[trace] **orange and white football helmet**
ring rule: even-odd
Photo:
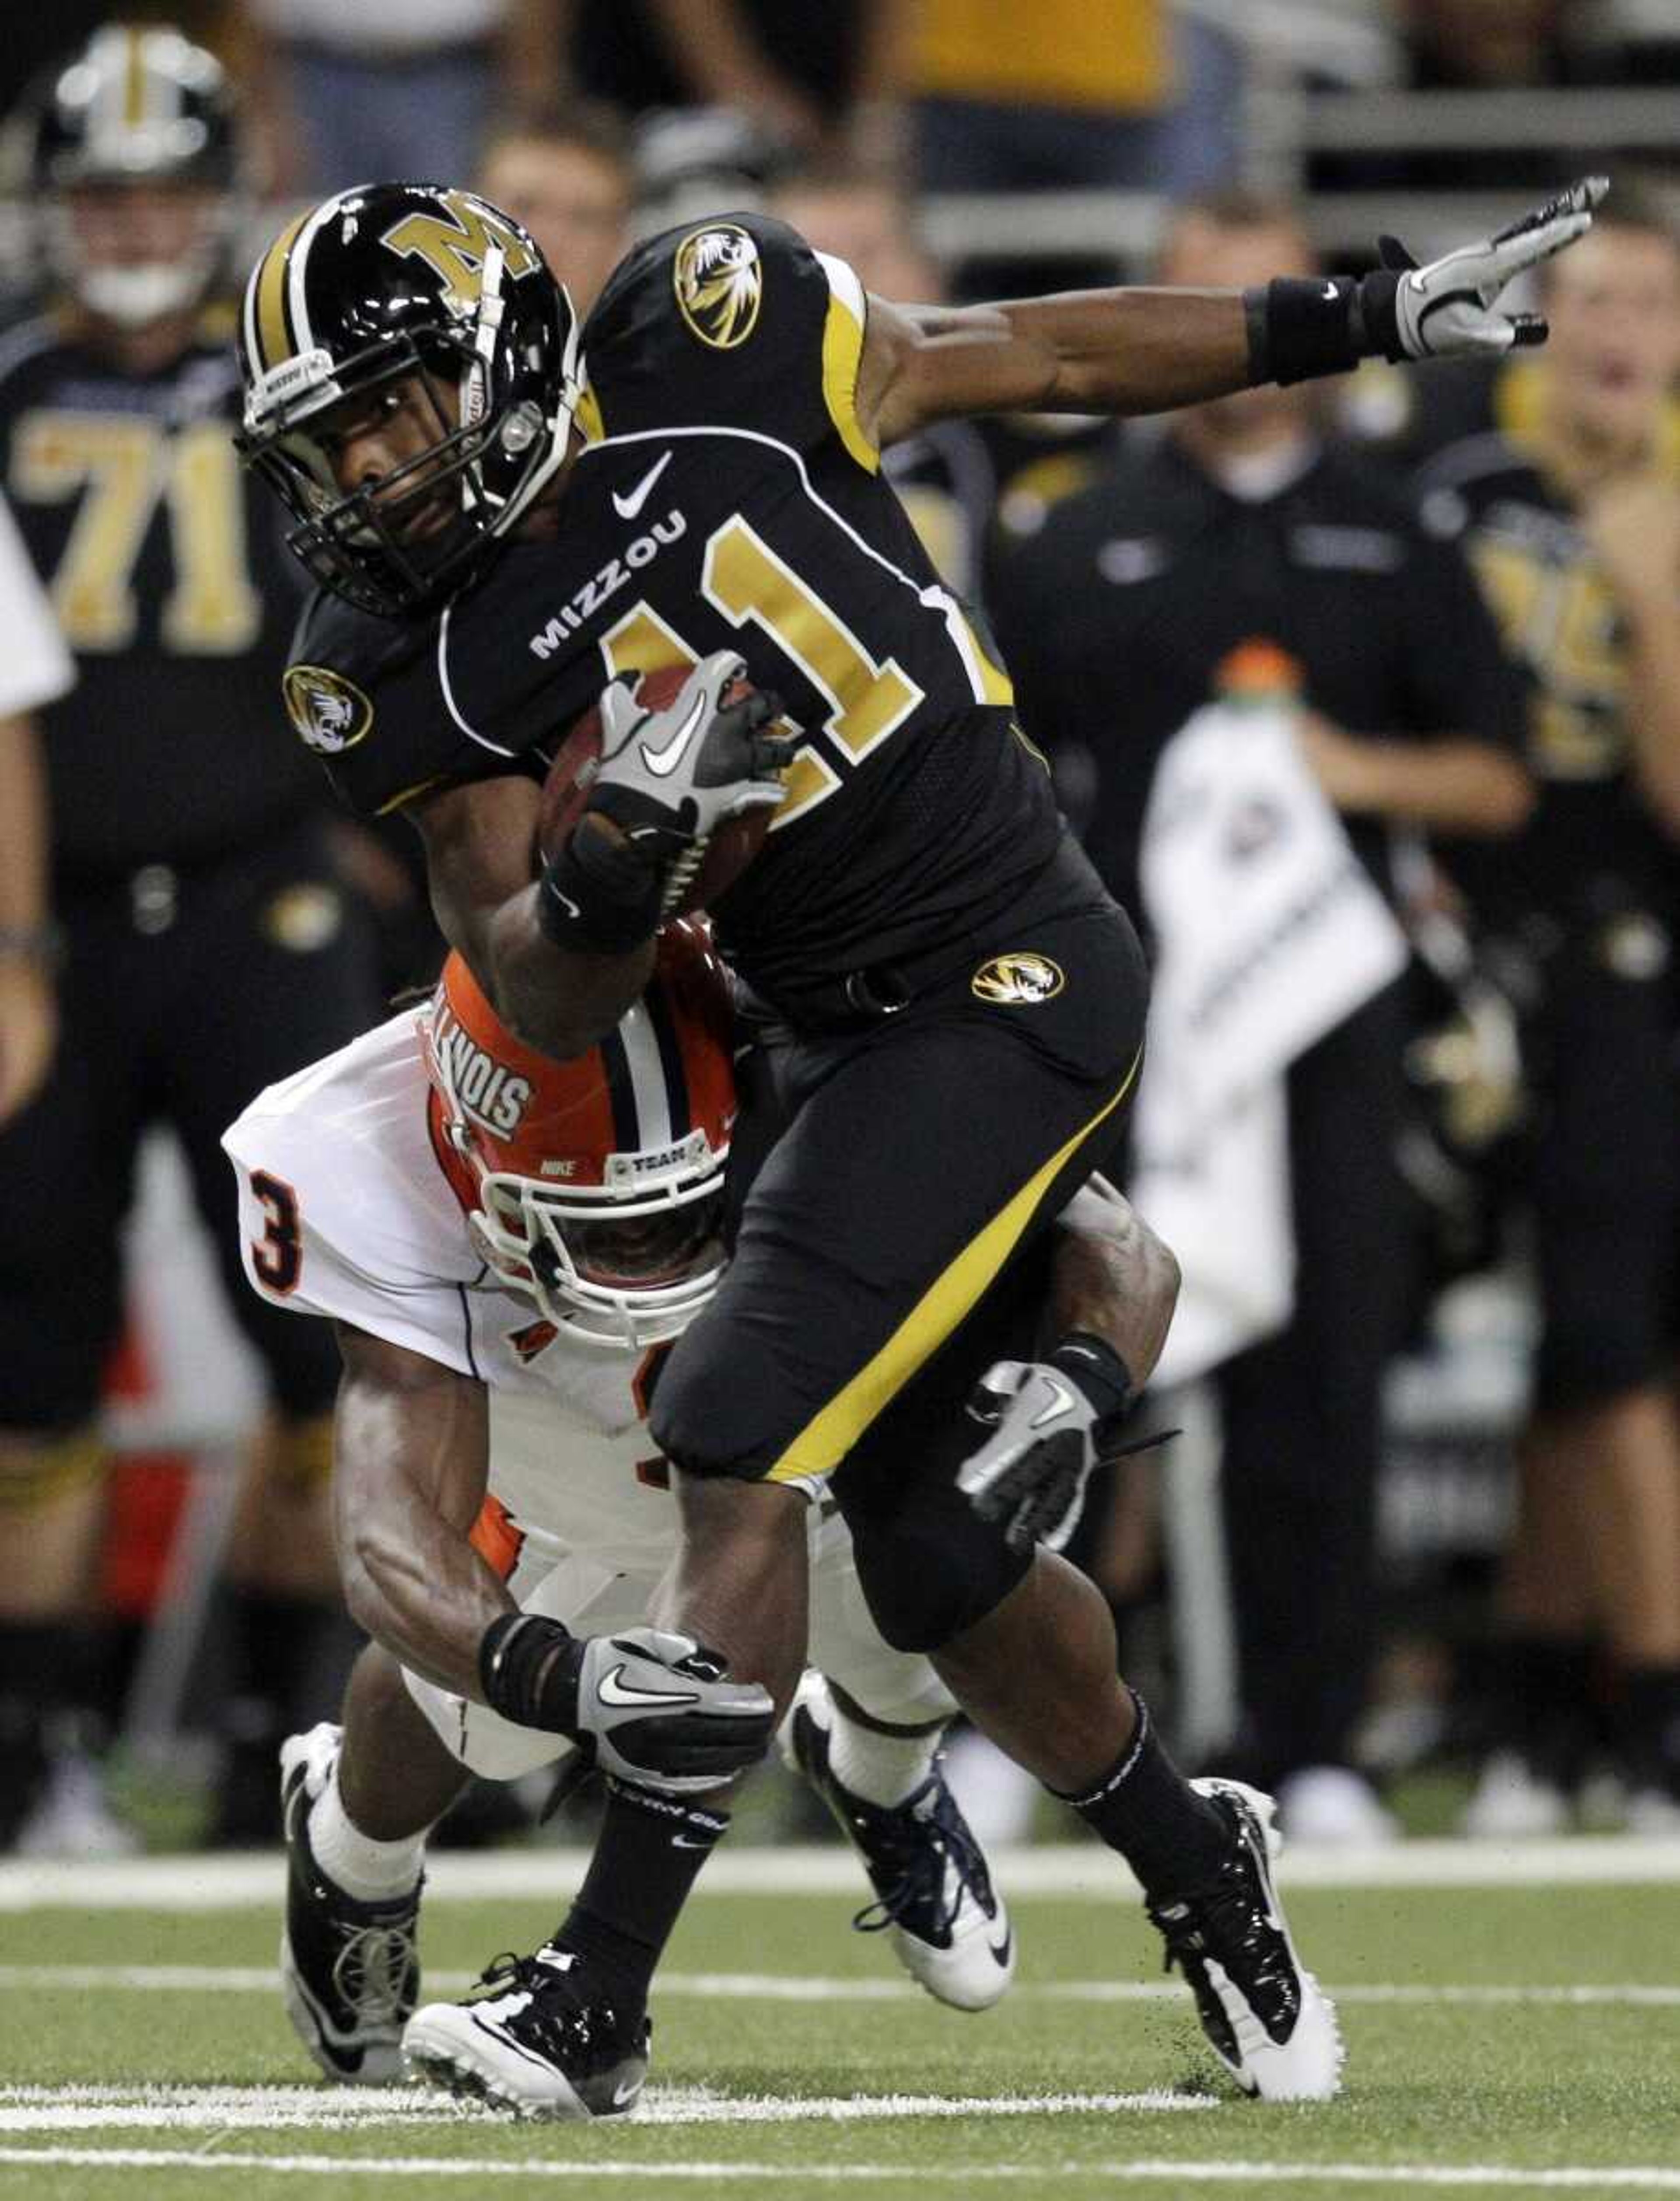
[[[498,1279],[530,1296],[545,1316],[573,1335],[607,1347],[635,1349],[677,1335],[714,1294],[721,1276],[724,1175],[737,1109],[728,982],[704,924],[690,919],[665,927],[650,983],[612,1033],[584,1055],[562,1063],[526,1047],[499,1020],[461,957],[451,953],[420,1027],[429,1078],[434,1147],[466,1212],[474,1244]]]

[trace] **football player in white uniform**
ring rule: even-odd
[[[425,1836],[471,1773],[508,1780],[564,1758],[573,1734],[608,1778],[603,1848],[652,1844],[704,1858],[728,1822],[714,1806],[720,1778],[756,1752],[758,1729],[729,1698],[696,1742],[669,1716],[706,1689],[728,1698],[700,1646],[642,1624],[677,1543],[675,1511],[643,1418],[665,1347],[714,1289],[735,1098],[727,985],[700,925],[668,927],[649,990],[598,1049],[565,1065],[526,1049],[493,1016],[461,957],[451,957],[437,995],[260,1095],[224,1138],[238,1176],[246,1265],[255,1287],[275,1303],[336,1322],[346,1369],[338,1411],[335,1505],[348,1601],[373,1640],[348,1688],[343,1723],[291,1738],[281,1755],[290,1881],[282,1973],[291,2022],[327,2075],[367,2084],[395,2076],[401,2057],[453,2081],[473,2057],[482,2090],[528,2112],[578,2116],[627,2108],[646,2069],[645,1987],[677,1910],[662,1893],[645,1917],[646,1975],[596,1981],[599,2068],[570,2043],[563,2069],[536,2065],[496,2034],[497,2009],[526,1998],[518,1975],[476,2004],[415,2009],[415,1935]],[[856,1922],[888,1928],[905,1967],[942,2001],[973,2010],[996,2001],[1013,1974],[1013,1937],[983,1858],[939,1771],[938,1739],[955,1705],[925,1658],[887,1646],[862,1600],[846,1528],[832,1505],[810,1508],[813,1661],[784,1743],[858,1848],[878,1898]],[[478,1665],[485,1631],[525,1613],[567,1623],[588,1645],[564,1733],[536,1695],[526,1721],[490,1709]],[[1119,1208],[1089,1194],[1076,1290],[1103,1295]],[[552,1945],[524,1968],[591,1963],[589,1885]]]

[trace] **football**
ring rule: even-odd
[[[602,754],[602,731],[598,709],[592,708],[574,724],[557,750],[543,783],[538,823],[538,845],[545,860],[561,847],[589,805]],[[708,909],[731,888],[762,847],[773,812],[760,807],[724,821],[710,836],[694,875],[671,914]],[[644,672],[636,684],[636,701],[645,708],[658,710],[673,702],[693,668],[686,665],[672,665]],[[746,690],[746,683],[738,683],[725,699],[730,701]]]

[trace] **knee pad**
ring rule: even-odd
[[[874,1623],[887,1644],[900,1652],[933,1652],[978,1623],[1018,1586],[1031,1565],[1031,1555],[1011,1551],[999,1529],[980,1520],[959,1492],[943,1484],[932,1488],[910,1488],[895,1505],[853,1509],[841,1500],[853,1537],[858,1576]]]
[[[106,1470],[107,1451],[97,1427],[84,1426],[73,1431],[39,1434],[12,1432],[0,1438],[0,1513],[15,1518],[25,1517],[97,1481]]]

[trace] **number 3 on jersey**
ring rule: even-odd
[[[250,1249],[254,1272],[267,1289],[281,1296],[296,1290],[302,1275],[302,1238],[298,1204],[295,1191],[287,1183],[261,1169],[250,1172],[248,1180],[252,1194],[264,1213],[267,1226],[261,1238],[252,1241]]]

